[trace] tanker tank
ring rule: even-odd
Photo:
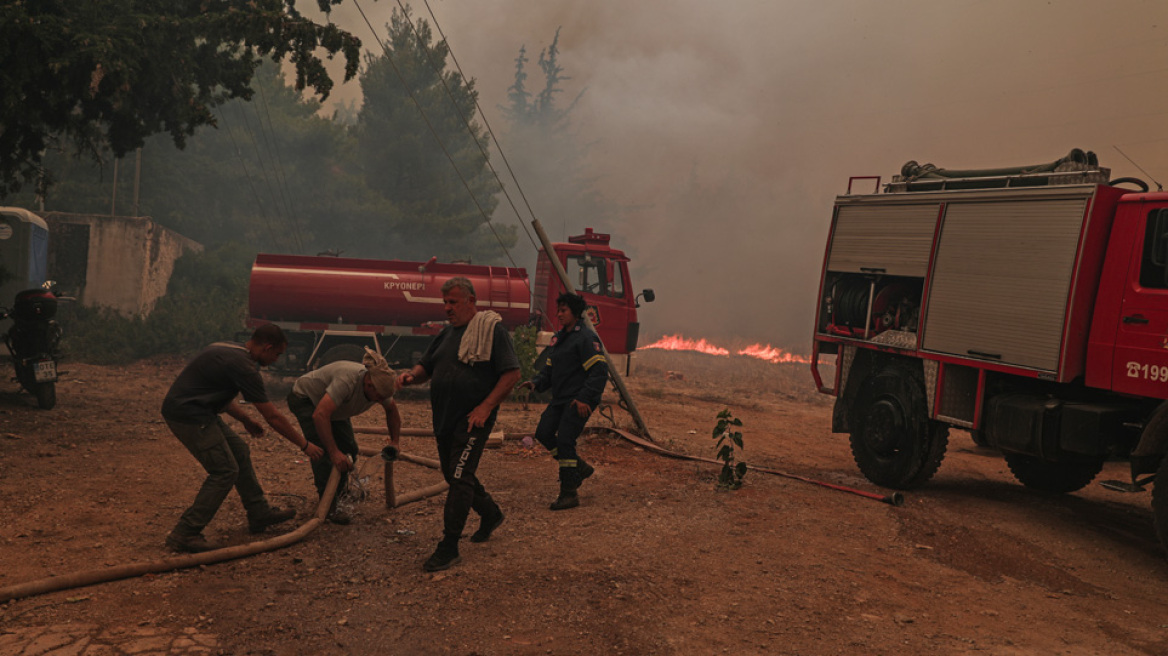
[[[453,276],[467,277],[475,287],[478,309],[499,312],[507,329],[512,329],[529,322],[531,302],[526,270],[520,268],[311,256],[258,254],[252,268],[249,289],[249,311],[252,323],[258,321],[383,326],[420,326],[429,322],[445,322],[441,285]]]

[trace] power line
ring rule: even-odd
[[[1118,152],[1134,166],[1143,173],[1156,184],[1159,190],[1163,190],[1163,186],[1149,173],[1131,158],[1124,153],[1118,146],[1113,144],[1113,148]]]
[[[278,242],[275,236],[275,232],[268,217],[265,209],[253,182],[250,173],[226,116],[224,111],[220,117],[222,120],[244,172],[244,176],[247,181],[255,200],[263,222],[268,230],[270,238],[274,247],[278,247]]]
[[[276,164],[276,181],[285,205],[286,215],[290,224],[293,237],[297,244],[298,252],[303,254],[305,250],[304,240],[299,224],[293,211],[293,206],[278,142],[275,136],[275,128],[271,116],[262,82],[257,85],[268,124],[268,130],[264,131],[263,118],[259,113],[259,109],[255,108],[262,134],[265,140],[265,145]]]
[[[533,247],[538,251],[539,248],[526,226],[525,221],[497,171],[491,163],[488,154],[481,144],[475,141],[486,164],[498,182],[520,225]],[[535,216],[524,194],[517,178],[514,174],[476,97],[472,99],[483,121],[486,130],[504,162],[512,179],[532,218]],[[470,122],[454,98],[453,93],[442,76],[439,68],[423,47],[428,62],[441,82],[448,96],[468,131],[473,135],[473,131]],[[453,51],[429,5],[426,0],[427,10],[461,77],[465,81],[469,79],[461,68]],[[413,22],[409,20],[401,0],[396,0],[420,46],[424,46],[422,39]]]
[[[251,140],[258,162],[262,176],[263,181],[268,190],[269,194],[276,209],[277,218],[282,218],[287,223],[287,214],[280,212],[280,203],[267,172],[267,168],[264,163],[264,159],[259,148],[259,140],[253,132],[247,119],[246,111],[241,102],[239,109],[245,130]]]
[[[520,268],[515,262],[506,246],[492,224],[489,216],[478,200],[467,181],[418,100],[414,92],[395,63],[389,49],[381,39],[358,2],[354,0],[354,4],[385,54],[387,61],[399,79],[410,98],[418,110],[420,115],[451,165],[485,222],[514,268]]]

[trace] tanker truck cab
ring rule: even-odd
[[[557,243],[553,245],[565,270],[577,293],[585,299],[589,316],[599,336],[611,354],[631,354],[636,348],[639,335],[639,323],[637,317],[638,300],[642,295],[649,303],[654,297],[652,290],[646,290],[639,296],[634,293],[629,283],[628,258],[623,252],[610,247],[610,235],[596,232],[587,227],[584,234],[570,237],[567,243]],[[540,331],[557,331],[555,300],[564,289],[545,251],[541,249],[538,257],[534,292],[540,317]]]
[[[835,396],[831,431],[847,434],[856,466],[873,483],[899,490],[925,485],[942,464],[953,428],[966,430],[979,446],[999,451],[1017,482],[1044,493],[1072,493],[1092,483],[1109,459],[1127,459],[1131,481],[1102,481],[1102,487],[1117,492],[1142,493],[1155,481],[1151,496],[1157,534],[1168,549],[1168,195],[1130,178],[1113,181],[1092,153],[1076,150],[1052,163],[1008,169],[954,171],[909,162],[891,182],[871,193],[844,193],[835,200],[821,274],[812,348],[812,374],[820,392]],[[827,355],[834,355],[832,377],[820,372]],[[1124,188],[1133,181],[1143,189]]]

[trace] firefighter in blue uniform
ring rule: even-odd
[[[534,378],[520,385],[538,391],[552,390],[553,398],[542,415],[534,436],[559,463],[560,495],[549,507],[553,510],[562,510],[579,506],[577,490],[595,469],[577,456],[576,441],[599,402],[608,378],[608,366],[598,336],[580,320],[586,308],[585,300],[577,294],[563,293],[557,299],[557,318],[562,327],[553,337],[544,366]]]

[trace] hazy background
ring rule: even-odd
[[[806,353],[833,196],[845,191],[849,176],[892,176],[910,158],[948,168],[1017,166],[1052,161],[1076,147],[1095,151],[1114,176],[1144,176],[1115,150],[1116,145],[1160,181],[1168,181],[1168,2],[1057,0],[831,1],[825,2],[653,0],[430,0],[430,6],[465,72],[475,80],[491,125],[502,137],[501,115],[519,47],[526,44],[535,86],[535,60],[560,26],[560,62],[567,76],[565,101],[585,90],[573,118],[580,138],[594,143],[588,164],[603,195],[626,209],[618,225],[593,225],[614,233],[614,246],[631,254],[635,288],[655,288],[658,301],[642,307],[643,339],[676,332],[691,336],[762,341]],[[377,43],[351,1],[333,13],[333,19],[374,48]],[[397,2],[358,0],[380,36]],[[584,227],[560,225],[554,202],[534,209],[555,240]],[[331,100],[352,100],[360,95],[355,82],[338,88]],[[515,221],[508,205],[500,204],[495,221]],[[413,16],[429,18],[425,3],[413,3]],[[532,250],[525,237],[516,249]]]

